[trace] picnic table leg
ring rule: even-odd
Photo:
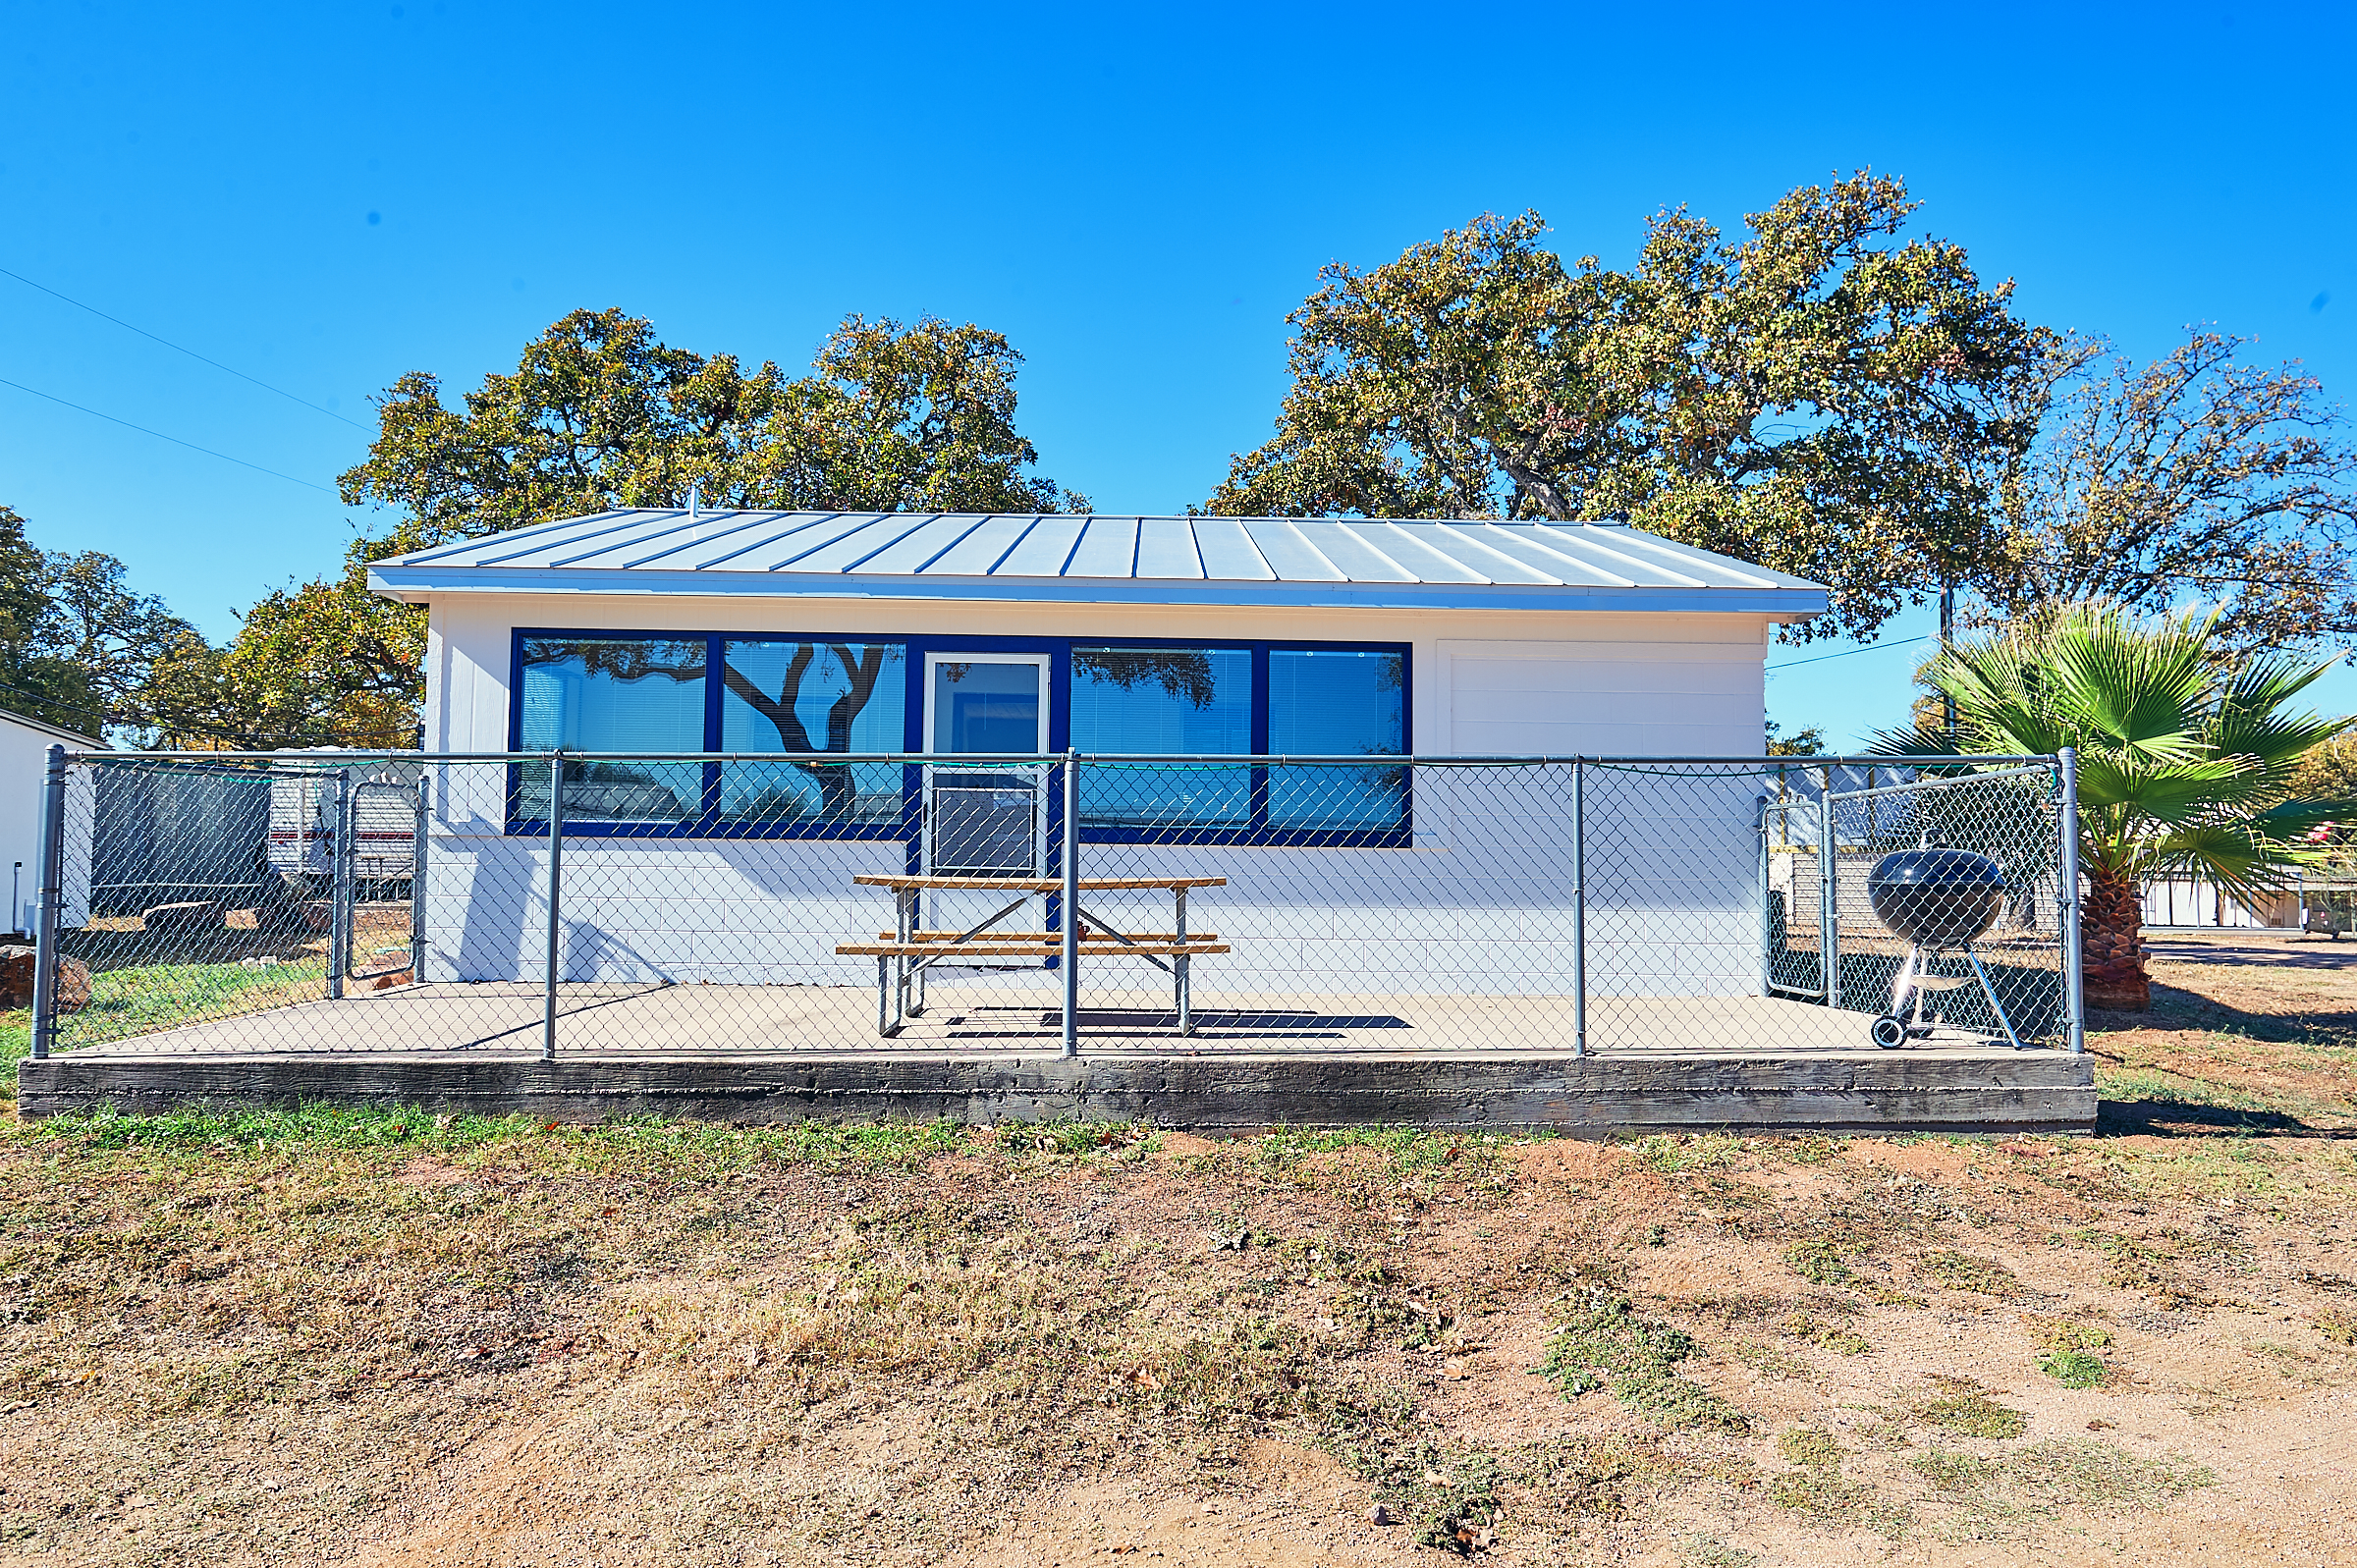
[[[911,1016],[921,1016],[925,1010],[925,976],[922,966],[904,969],[904,1011]],[[917,908],[919,893],[915,889],[903,889],[899,895],[899,933],[901,942],[907,943],[916,928],[918,919]],[[910,963],[904,956],[902,961],[904,966]]]
[[[893,1001],[897,993],[897,983],[894,971],[895,959],[888,955],[878,955],[878,1023],[880,1036],[887,1038],[897,1036],[901,1029],[893,1016]]]
[[[1182,950],[1174,954],[1173,966],[1178,1032],[1182,1037],[1192,1034],[1189,956]],[[1175,926],[1176,946],[1183,950],[1186,944],[1186,889],[1182,886],[1175,889]]]

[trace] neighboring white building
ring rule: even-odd
[[[2184,878],[2148,881],[2142,888],[2143,925],[2158,928],[2295,928],[2301,924],[2304,899],[2299,887],[2267,893],[2248,900],[2227,892],[2205,879]]]
[[[425,750],[682,751],[1060,752],[1478,756],[1760,756],[1765,654],[1775,626],[1824,611],[1823,587],[1618,525],[1114,516],[643,511],[602,513],[373,564],[376,591],[429,608]],[[1383,857],[1386,935],[1427,935],[1436,989],[1483,989],[1484,951],[1507,940],[1527,955],[1561,942],[1563,910],[1532,890],[1569,888],[1562,820],[1502,786],[1437,770],[1288,801],[1242,784],[1241,771],[1178,797],[1148,782],[1140,799],[1082,801],[1083,867],[1097,844],[1131,867],[1227,876],[1217,918],[1237,950],[1219,967],[1223,989],[1283,991],[1353,969],[1352,934],[1336,909],[1367,910],[1369,856]],[[610,770],[568,786],[568,978],[865,982],[872,969],[832,953],[834,943],[876,926],[877,900],[851,874],[914,870],[925,858],[900,770],[886,764],[829,791],[791,766],[681,764]],[[1737,995],[1758,989],[1757,782],[1597,801],[1655,851],[1658,957],[1592,978],[1599,989]],[[537,774],[478,769],[447,777],[428,822],[429,978],[498,978],[538,968],[530,902],[547,794]],[[1498,909],[1484,871],[1520,889],[1524,907]],[[1701,975],[1679,948],[1716,955]]]
[[[11,892],[8,930],[30,934],[36,917],[39,883],[39,854],[47,747],[62,743],[70,750],[106,750],[104,741],[0,709],[0,799],[10,804],[0,816],[0,875],[8,876]],[[69,829],[80,828],[79,853],[71,843],[64,859],[67,925],[80,925],[86,918],[89,811],[69,812]]]

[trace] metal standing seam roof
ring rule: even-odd
[[[1021,600],[1045,602],[1742,611],[1795,619],[1825,611],[1823,586],[1617,524],[1088,514],[905,514],[642,509],[605,512],[408,554],[371,565],[371,589],[414,602],[449,593],[651,593]]]

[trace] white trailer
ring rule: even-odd
[[[353,878],[361,884],[408,880],[414,868],[416,815],[421,764],[386,760],[377,752],[364,762],[340,764],[337,759],[356,755],[336,748],[315,748],[287,754],[272,780],[269,836],[269,864],[280,873],[308,880],[331,877],[336,782],[340,778],[351,793],[354,824]]]

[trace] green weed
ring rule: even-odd
[[[1902,1534],[1911,1520],[1905,1506],[1884,1502],[1871,1487],[1842,1477],[1836,1469],[1813,1468],[1781,1473],[1771,1481],[1768,1493],[1773,1504],[1827,1525],[1860,1524],[1891,1538]]]
[[[1623,1405],[1670,1429],[1707,1428],[1738,1433],[1749,1431],[1749,1419],[1716,1395],[1678,1375],[1677,1365],[1699,1353],[1695,1341],[1672,1325],[1639,1316],[1625,1297],[1592,1288],[1562,1317],[1539,1371],[1572,1398],[1595,1389],[1609,1389]]]
[[[2110,1347],[2114,1339],[2110,1330],[2058,1317],[2033,1316],[2023,1319],[2035,1343],[2047,1350],[2062,1352],[2083,1350],[2100,1351]]]
[[[1782,1352],[1771,1343],[1757,1339],[1737,1338],[1729,1347],[1736,1358],[1765,1376],[1786,1379],[1798,1379],[1812,1377],[1815,1371],[1808,1364]]]
[[[1753,1150],[1752,1141],[1723,1134],[1660,1134],[1641,1139],[1629,1147],[1638,1163],[1657,1173],[1671,1174],[1729,1168],[1748,1162]]]
[[[2145,1458],[2093,1438],[2052,1438],[2026,1447],[2006,1457],[2001,1464],[2005,1481],[2045,1503],[2150,1509],[2216,1483],[2213,1471],[2178,1454]]]
[[[1836,1325],[1821,1325],[1805,1313],[1793,1313],[1786,1316],[1779,1325],[1784,1334],[1847,1355],[1863,1354],[1871,1349],[1870,1342],[1854,1332]]]
[[[1786,1432],[1779,1438],[1778,1451],[1788,1462],[1809,1467],[1833,1467],[1838,1465],[1842,1450],[1831,1433],[1819,1429],[1801,1428]]]
[[[1151,1124],[1141,1121],[1073,1120],[1041,1122],[1001,1121],[994,1126],[991,1134],[1002,1151],[1018,1155],[1035,1155],[1064,1160],[1098,1155],[1116,1159],[1140,1160],[1159,1146]]]
[[[2109,1379],[2110,1370],[2101,1357],[2085,1350],[2041,1351],[2037,1359],[2040,1369],[2064,1386],[2075,1389],[2086,1389],[2100,1386]]]
[[[2000,1263],[1949,1250],[1935,1250],[1914,1260],[1917,1270],[1949,1288],[2001,1297],[2014,1297],[2023,1291],[2018,1278]]]
[[[1836,1287],[1848,1282],[1854,1277],[1838,1250],[1830,1242],[1817,1240],[1800,1243],[1788,1249],[1784,1255],[1785,1263],[1801,1277],[1820,1286]]]
[[[1911,1404],[1908,1413],[1919,1425],[1935,1427],[1968,1436],[1990,1439],[2007,1439],[2020,1436],[2026,1429],[2027,1417],[2021,1412],[1998,1404],[1983,1390],[1973,1387],[1940,1397],[1925,1397]]]
[[[1470,1556],[1503,1509],[1497,1490],[1505,1476],[1497,1456],[1477,1450],[1449,1448],[1415,1431],[1416,1413],[1412,1399],[1398,1391],[1365,1399],[1340,1401],[1328,1414],[1319,1442],[1348,1469],[1372,1485],[1379,1501],[1396,1509],[1411,1529],[1415,1543]]]
[[[1905,1463],[1942,1491],[1969,1490],[1983,1485],[1998,1473],[2000,1466],[1996,1461],[1962,1451],[1932,1449],[1909,1455]]]
[[[1681,1568],[1751,1568],[1759,1561],[1758,1554],[1729,1544],[1713,1537],[1697,1535],[1682,1535],[1678,1542],[1678,1561]]]

